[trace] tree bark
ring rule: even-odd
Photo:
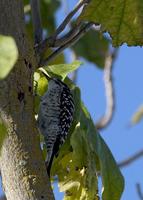
[[[21,0],[0,0],[0,34],[12,36],[15,40],[19,51],[19,57],[17,62],[14,68],[8,77],[4,80],[0,82],[0,115],[4,121],[7,127],[7,135],[2,146],[0,157],[0,166],[2,178],[3,188],[6,195],[7,200],[53,200],[54,198],[53,193],[51,189],[49,180],[46,171],[44,160],[41,153],[38,132],[35,121],[34,116],[34,109],[33,86],[33,76],[34,70],[36,66],[36,59],[35,61],[33,50],[27,40],[25,32],[24,20],[23,5]]]

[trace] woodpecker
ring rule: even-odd
[[[74,102],[73,97],[70,90],[67,85],[60,80],[61,79],[53,78],[48,83],[48,89],[43,96],[41,100],[39,108],[38,121],[38,126],[40,130],[41,133],[43,134],[47,150],[47,154],[46,163],[48,175],[50,175],[50,171],[52,164],[53,158],[58,155],[59,149],[61,146],[65,141],[67,137],[67,135],[73,120],[74,108]]]

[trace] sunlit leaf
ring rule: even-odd
[[[30,12],[31,9],[30,4],[28,4],[24,6],[24,12],[25,14],[29,12]]]
[[[114,46],[118,46],[124,43],[135,46],[138,45],[143,45],[143,1],[141,0],[112,0],[108,1],[104,0],[92,0],[89,4],[84,10],[80,17],[81,20],[89,21],[93,21],[102,25],[103,32],[104,31],[108,31],[112,37],[113,43]]]
[[[52,65],[45,67],[44,69],[55,74],[60,76],[64,79],[67,75],[68,73],[72,72],[78,68],[82,63],[79,61],[74,61],[74,62],[70,64],[66,64]]]
[[[36,81],[37,83],[40,78],[40,73],[36,72],[34,74],[34,80],[36,85]]]
[[[4,36],[0,35],[0,79],[2,79],[6,77],[12,69],[14,65],[15,64],[18,57],[18,52],[15,41],[14,40],[12,37]]]

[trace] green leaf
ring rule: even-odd
[[[103,68],[104,68],[106,55],[108,50],[109,42],[107,39],[97,32],[93,30],[92,30],[85,34],[85,36],[80,39],[73,47],[74,50],[78,56],[81,56],[91,62],[92,62],[98,66],[98,67]]]
[[[48,85],[48,81],[46,77],[41,73],[37,72],[35,72],[34,75],[34,85],[35,91],[34,91],[36,95],[43,96],[44,94],[47,90]],[[47,74],[45,70],[43,68],[39,68],[39,71],[45,71],[46,75]]]
[[[105,200],[109,199],[112,200],[120,200],[124,187],[124,180],[122,175],[113,157],[111,152],[107,146],[104,141],[100,136],[98,133],[97,138],[97,142],[98,144],[96,150],[97,148],[97,153],[100,161],[101,173],[103,187],[104,189],[102,195],[102,199]]]
[[[14,40],[12,37],[4,36],[0,35],[0,79],[2,79],[6,77],[12,69],[14,65],[15,64],[18,57],[18,52],[15,41]]]
[[[123,192],[124,185],[124,181],[120,171],[112,155],[112,154],[107,146],[104,141],[99,134],[95,129],[94,123],[92,121],[89,114],[84,106],[83,107],[82,119],[84,121],[80,123],[83,124],[84,124],[84,129],[87,127],[89,144],[91,147],[91,148],[95,154],[98,158],[99,163],[97,162],[96,162],[100,167],[100,172],[102,180],[103,187],[104,189],[102,195],[102,199],[105,200],[109,199],[112,200],[120,200],[122,192]]]
[[[47,91],[48,81],[46,78],[47,77],[40,77],[40,79],[38,81],[37,94],[41,96],[43,96],[46,91]]]
[[[79,61],[75,61],[70,64],[65,64],[51,65],[44,68],[46,70],[49,72],[51,72],[57,75],[62,77],[64,79],[67,75],[68,73],[72,72],[78,68],[82,63]]]
[[[80,17],[80,20],[91,21],[93,21],[102,25],[102,27],[103,31],[107,31],[111,35],[113,42],[113,46],[118,46],[124,43],[126,43],[133,46],[139,45],[143,45],[143,1],[141,0],[112,0],[108,1],[104,0],[91,0],[91,1],[87,7],[85,8]]]

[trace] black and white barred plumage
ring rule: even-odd
[[[49,82],[47,91],[42,98],[40,105],[38,117],[38,124],[40,131],[44,136],[48,154],[47,153],[47,158],[46,162],[48,167],[48,172],[49,174],[52,163],[53,158],[58,154],[59,148],[64,142],[68,133],[70,127],[73,120],[74,106],[73,96],[72,95],[70,90],[67,85],[58,79],[54,78],[49,81]]]

